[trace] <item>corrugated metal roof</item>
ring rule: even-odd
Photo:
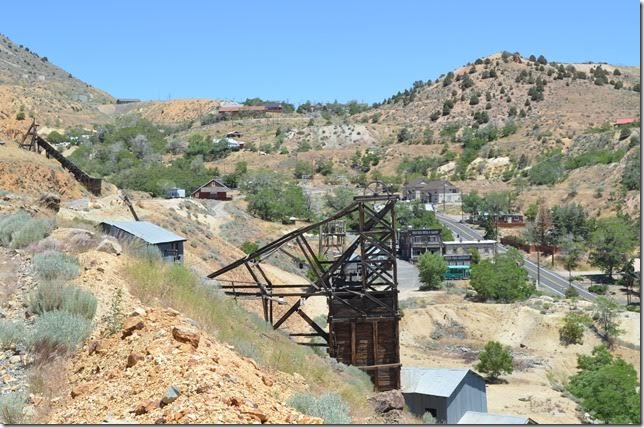
[[[499,425],[508,424],[510,425],[529,424],[529,418],[524,416],[500,415],[471,411],[467,411],[456,424],[462,424],[475,425],[480,424]]]
[[[104,221],[103,223],[114,226],[131,234],[149,243],[154,244],[164,243],[168,242],[185,241],[186,239],[156,225],[147,221]]]
[[[480,240],[469,240],[449,241],[443,241],[443,244],[448,245],[470,244],[492,244],[496,242],[495,240],[488,240],[482,239]]]
[[[444,397],[450,397],[455,390],[470,370],[466,369],[432,368],[402,368],[401,373],[401,391],[404,393],[416,393]]]

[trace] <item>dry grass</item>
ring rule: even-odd
[[[318,356],[311,349],[295,344],[286,335],[274,330],[255,314],[247,311],[234,300],[225,296],[211,283],[206,283],[184,266],[146,260],[134,260],[126,267],[126,274],[130,281],[132,293],[143,301],[173,307],[199,323],[201,327],[219,340],[233,345],[238,352],[256,360],[260,365],[287,373],[298,373],[304,377],[309,385],[321,393],[330,392],[338,393],[350,405],[353,415],[363,415],[371,409],[365,400],[372,390],[372,386],[367,375],[359,370],[336,363],[331,359]]]

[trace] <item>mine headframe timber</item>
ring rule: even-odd
[[[301,344],[327,347],[330,356],[345,364],[356,366],[369,374],[376,390],[381,391],[400,388],[399,319],[396,256],[395,206],[399,196],[389,194],[357,195],[350,205],[324,220],[295,230],[208,276],[217,280],[226,294],[242,298],[261,298],[264,317],[276,330],[293,315],[298,314],[314,332],[290,332],[291,337],[321,338],[324,343],[314,342]],[[357,214],[358,222],[355,240],[334,260],[324,260],[317,256],[304,235],[326,224]],[[260,264],[276,251],[283,251],[292,256],[284,247],[288,245],[297,245],[315,279],[307,284],[274,284]],[[324,296],[328,299],[328,333],[304,312],[303,303],[311,296]],[[226,280],[220,277],[235,268],[245,268],[254,281],[245,282]],[[285,304],[288,309],[284,310],[278,306]]]

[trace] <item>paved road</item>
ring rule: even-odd
[[[547,269],[542,266],[540,269],[540,282],[539,286],[547,289],[557,296],[564,296],[569,284],[568,279],[554,272]],[[466,240],[473,240],[482,239],[481,234],[465,223],[460,223],[447,215],[436,213],[438,219],[454,233]],[[524,261],[524,267],[527,271],[530,278],[536,282],[537,278],[537,264],[525,258]],[[571,284],[578,292],[581,297],[591,301],[595,300],[596,296],[575,283]],[[497,249],[498,253],[503,253],[508,250],[505,246],[498,244]]]

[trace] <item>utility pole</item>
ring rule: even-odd
[[[445,208],[446,202],[446,182],[444,182],[443,202],[443,211],[445,214],[446,210],[446,206]]]

